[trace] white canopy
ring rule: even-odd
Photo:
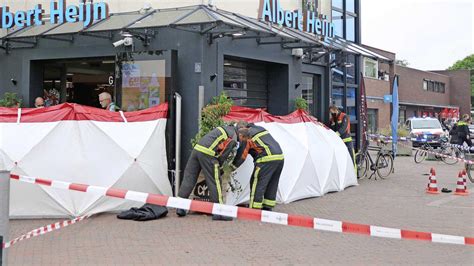
[[[266,128],[280,145],[283,151],[285,159],[284,166],[280,179],[277,197],[277,201],[281,203],[287,203],[306,198],[321,196],[329,192],[341,191],[350,186],[358,185],[351,157],[344,143],[333,131],[327,128],[305,113],[301,111],[282,117],[276,117],[262,111],[243,108],[233,108],[232,112],[226,117],[226,121],[246,120]],[[241,186],[242,190],[229,190],[227,197],[227,204],[237,204],[249,201],[250,189],[249,183],[254,165],[250,155],[246,161],[236,172],[233,187]]]

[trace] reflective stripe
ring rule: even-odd
[[[266,131],[263,131],[255,135],[252,139],[254,141],[259,138],[267,134],[269,134],[269,132],[265,130]]]
[[[263,207],[263,203],[261,202],[254,202],[252,206],[251,207],[251,208],[260,209]]]
[[[461,126],[468,125],[468,123],[464,122],[460,121],[462,122],[458,122],[457,125],[457,126]]]
[[[205,154],[209,155],[213,157],[215,157],[215,153],[214,151],[210,149],[205,147],[198,144],[196,144],[194,148],[196,150]]]
[[[257,141],[263,148],[264,146],[265,152],[266,150],[267,155],[272,155],[272,154],[269,147],[259,138],[265,135],[269,134],[269,132],[267,131],[263,131],[259,133],[252,138],[253,141]]]
[[[352,137],[350,137],[342,139],[344,143],[345,142],[351,142],[352,141]]]
[[[223,204],[223,199],[222,194],[220,181],[219,176],[219,164],[214,164],[214,176],[216,184],[218,196],[219,203],[222,204]]]
[[[284,158],[283,154],[279,154],[281,155],[273,155],[265,156],[256,160],[256,163],[270,162],[271,161],[284,160]]]
[[[274,200],[270,200],[264,199],[263,204],[269,207],[274,207],[276,205],[276,201]]]
[[[260,169],[260,167],[256,167],[254,175],[254,181],[252,185],[250,199],[249,203],[249,207],[252,208],[255,194],[257,184],[258,180],[258,176]]]
[[[215,147],[219,144],[219,142],[228,138],[227,134],[223,128],[219,127],[216,128],[220,131],[221,131],[222,134],[215,140],[209,148],[209,149],[213,151]]]

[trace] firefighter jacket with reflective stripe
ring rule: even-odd
[[[352,141],[350,130],[350,120],[348,116],[344,113],[342,112],[336,117],[336,121],[335,122],[333,117],[331,117],[329,127],[339,135],[344,142],[347,142]]]
[[[233,162],[233,166],[237,168],[246,160],[248,153],[254,158],[254,162],[261,163],[280,160],[284,159],[283,153],[279,144],[270,134],[265,128],[251,124],[249,126],[250,139],[240,144],[238,151]]]
[[[463,121],[459,121],[458,123],[457,121],[457,134],[459,138],[463,138],[463,139],[469,136],[470,134],[469,128],[469,124],[468,123]]]
[[[235,127],[231,126],[224,126],[222,127],[218,127],[214,129],[207,134],[199,140],[198,144],[195,145],[194,149],[209,156],[217,158],[221,164],[227,159],[236,145],[237,145],[237,133]]]

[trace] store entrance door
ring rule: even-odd
[[[98,95],[103,92],[109,92],[114,98],[114,91],[113,80],[115,68],[114,66],[115,62],[113,57],[111,58],[96,58],[57,60],[49,60],[38,63],[42,72],[42,92],[36,90],[34,97],[42,96],[45,100],[45,106],[51,106],[66,102],[74,103],[101,108],[98,99]]]

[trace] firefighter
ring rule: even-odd
[[[472,146],[472,142],[470,138],[469,123],[470,125],[470,115],[468,114],[464,114],[459,122],[457,122],[457,130],[458,144],[463,146],[465,141],[469,146],[470,147]]]
[[[235,126],[222,126],[214,129],[199,140],[198,144],[195,145],[184,171],[183,181],[179,189],[178,197],[183,198],[188,198],[196,184],[199,173],[203,172],[209,192],[211,202],[223,204],[223,197],[221,183],[221,168],[224,162],[228,159],[234,148],[237,148],[237,132]],[[212,219],[229,221],[233,218],[217,215],[213,215]],[[182,209],[176,209],[177,215],[181,217],[186,215],[186,210]]]
[[[237,125],[239,136],[240,145],[232,165],[236,169],[245,161],[248,154],[252,156],[254,160],[254,169],[250,181],[251,191],[249,204],[249,208],[261,209],[270,211],[276,206],[276,196],[280,177],[284,163],[284,158],[282,150],[278,143],[265,128],[241,121]]]
[[[350,119],[345,113],[340,111],[339,108],[333,105],[329,109],[331,115],[329,127],[334,131],[335,131],[337,135],[341,137],[347,148],[352,159],[354,165],[354,169],[357,173],[357,167],[355,161],[355,156],[350,129]]]

